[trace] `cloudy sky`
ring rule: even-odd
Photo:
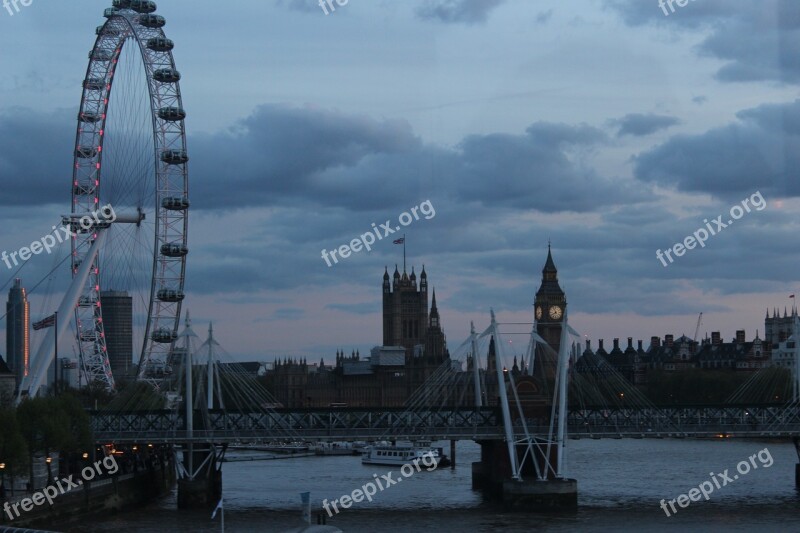
[[[790,305],[789,294],[800,290],[797,271],[800,149],[800,4],[794,0],[702,0],[665,15],[656,0],[351,0],[326,15],[314,0],[239,0],[228,2],[159,0],[159,13],[166,17],[186,106],[192,205],[186,303],[197,323],[214,322],[218,340],[234,356],[267,360],[279,354],[331,359],[337,348],[366,350],[381,341],[381,280],[385,266],[402,265],[402,249],[386,238],[328,268],[320,251],[334,249],[428,199],[436,212],[405,227],[409,267],[424,265],[434,287],[451,349],[468,336],[470,319],[483,328],[493,307],[504,322],[529,322],[550,238],[574,328],[593,339],[693,334],[698,312],[705,313],[701,333],[719,331],[729,339],[737,328],[763,332],[764,308]],[[0,9],[0,112],[1,248],[10,252],[41,238],[69,207],[72,148],[87,56],[108,1],[59,2],[36,0],[13,15]],[[665,267],[655,256],[718,217],[758,192],[766,203]],[[49,313],[64,283],[42,283],[32,296],[33,318]],[[37,284],[57,262],[55,255],[35,257],[19,274],[28,288]],[[14,272],[0,264],[4,294]]]

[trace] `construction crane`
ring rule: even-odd
[[[695,332],[693,337],[693,341],[697,342],[697,338],[701,324],[702,320],[703,313],[701,312],[700,311],[697,321]]]

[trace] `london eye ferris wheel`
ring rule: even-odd
[[[149,0],[114,0],[113,6],[105,10],[106,23],[96,29],[97,38],[89,56],[78,117],[71,192],[71,222],[73,229],[71,268],[75,277],[86,260],[92,262],[74,312],[82,375],[89,381],[99,381],[111,390],[116,383],[110,366],[107,327],[103,321],[102,294],[123,294],[131,299],[132,359],[138,362],[137,378],[157,384],[170,374],[169,356],[176,339],[184,292],[186,266],[188,217],[188,159],[180,78],[172,53],[174,43],[164,35],[165,18],[155,13],[156,3]],[[115,213],[127,213],[127,224],[112,224],[105,228],[93,227],[87,230],[76,225],[77,218],[96,211],[103,206],[112,206]],[[104,233],[102,246],[93,247],[100,229]]]

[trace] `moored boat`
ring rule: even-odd
[[[393,444],[371,445],[362,455],[362,464],[370,464],[390,466],[400,466],[418,461],[421,465],[430,466],[446,466],[450,464],[450,460],[443,454],[441,448],[431,447],[430,442],[420,441],[414,443],[407,441],[397,441]]]

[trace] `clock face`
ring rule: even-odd
[[[560,319],[562,315],[562,311],[560,307],[556,305],[550,307],[549,312],[549,316],[551,319],[556,320]]]
[[[541,306],[536,306],[535,313],[536,318],[537,320],[541,319],[543,314]]]

